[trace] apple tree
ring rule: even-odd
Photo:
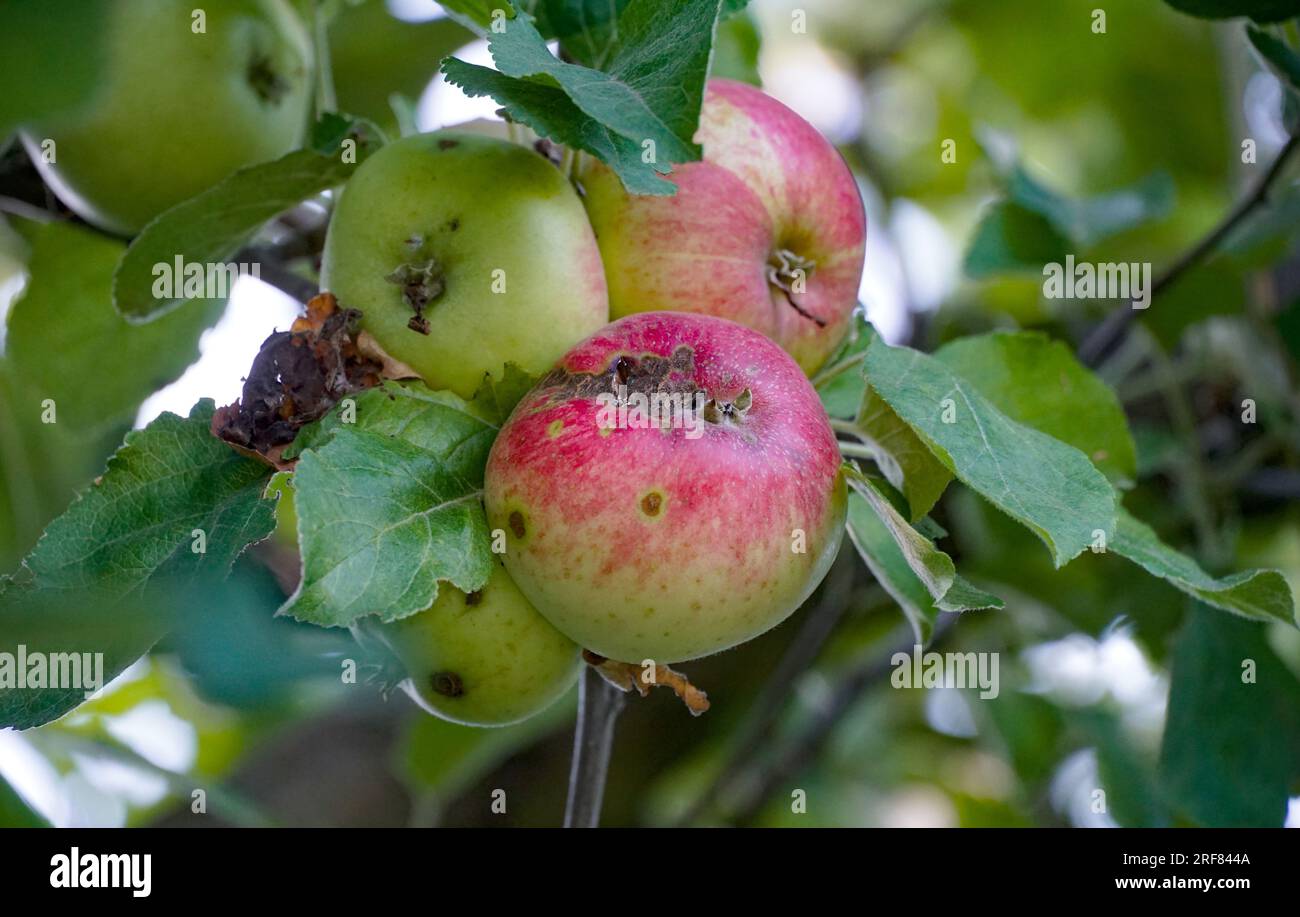
[[[964,812],[963,823],[1018,823],[1074,753],[1091,753],[1103,817],[1119,825],[1281,824],[1300,777],[1300,641],[1294,595],[1300,429],[1295,151],[1300,144],[1300,8],[1291,0],[1167,0],[1127,21],[1086,4],[919,3],[911,18],[878,26],[893,36],[870,54],[838,20],[852,3],[778,12],[747,0],[444,0],[440,18],[406,23],[380,0],[224,0],[220,2],[0,2],[0,60],[14,89],[0,96],[0,472],[0,726],[24,731],[55,761],[91,752],[160,770],[116,741],[99,719],[132,690],[247,711],[275,724],[328,715],[348,697],[385,723],[398,686],[423,710],[401,739],[410,782],[445,800],[575,721],[565,824],[597,825],[617,735],[658,767],[690,771],[659,786],[658,823],[784,823],[814,808],[834,824],[831,801],[772,815],[774,796],[835,798],[825,748],[888,726],[851,718],[874,687],[891,685],[875,716],[924,728],[956,687],[960,709],[897,762],[903,773],[955,735],[995,747],[1023,794],[994,813]],[[1121,87],[1147,52],[1142,28],[1174,36],[1190,60],[1220,35],[1271,89],[1278,137],[1266,148],[1200,111],[1169,116],[1193,141],[1171,171],[1150,160],[1173,143]],[[296,301],[298,318],[261,341],[233,404],[206,399],[130,430],[143,401],[186,372],[248,273]],[[844,41],[866,97],[859,136],[831,138],[761,85],[759,12],[780,41]],[[890,328],[870,299],[877,232],[894,270],[939,269],[898,255],[901,214],[967,199],[960,284]],[[1067,648],[1115,638],[1162,673],[1147,686],[1164,716],[1143,736],[1117,702],[1045,688]],[[1070,98],[1009,68],[1029,9],[1095,66]],[[1078,181],[1045,178],[1034,157],[1076,139],[1069,133],[1103,107],[1122,153],[1080,152]],[[423,131],[418,96],[434,74],[496,117]],[[941,135],[893,128],[876,75],[928,104]],[[962,48],[976,81],[906,56],[910,46]],[[988,122],[987,97],[1023,94],[1023,136]],[[1225,202],[1226,167],[1197,144],[1240,147],[1240,188]],[[234,790],[221,797],[227,821],[263,821]],[[636,799],[615,801],[616,821],[635,821]],[[457,51],[479,41],[492,65]],[[73,658],[95,677],[63,679]]]

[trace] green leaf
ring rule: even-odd
[[[508,77],[495,70],[451,58],[443,62],[442,70],[449,82],[458,86],[470,97],[490,96],[500,104],[508,117],[533,129],[537,134],[569,147],[584,150],[596,156],[614,170],[630,193],[665,195],[675,193],[675,185],[658,177],[659,173],[641,160],[641,148],[633,141],[610,130],[600,123],[586,116],[561,89],[525,80]]]
[[[1186,593],[1212,606],[1258,621],[1276,620],[1295,625],[1300,624],[1300,619],[1296,619],[1294,600],[1289,585],[1281,572],[1274,570],[1253,570],[1217,579],[1205,573],[1193,560],[1162,543],[1151,529],[1121,508],[1119,512],[1113,550]]]
[[[985,214],[976,229],[963,260],[963,269],[967,276],[977,279],[1005,272],[1025,271],[1038,272],[1043,264],[1062,262],[1069,252],[1069,242],[1044,216],[1007,200],[993,205]]]
[[[828,414],[833,417],[854,418],[858,412],[866,387],[859,368],[867,347],[876,333],[864,318],[864,310],[860,305],[852,316],[849,330],[841,344],[811,380]]]
[[[995,333],[958,339],[939,349],[934,356],[969,383],[1010,418],[1082,450],[1107,477],[1116,482],[1131,482],[1136,476],[1136,451],[1121,404],[1111,389],[1078,362],[1069,348],[1039,332]]]
[[[1163,173],[1154,173],[1131,187],[1080,199],[1069,198],[1054,191],[1035,179],[1022,166],[1016,165],[1008,177],[1008,195],[1013,202],[1045,217],[1062,236],[1085,248],[1107,238],[1168,214],[1174,202],[1174,186],[1170,177]]]
[[[490,95],[503,105],[510,116],[558,142],[586,150],[611,166],[632,192],[672,194],[672,186],[655,178],[670,171],[671,164],[699,160],[700,149],[692,140],[697,127],[720,0],[631,0],[619,15],[607,46],[598,56],[599,69],[561,61],[552,54],[530,17],[521,13],[487,38],[499,73],[451,59],[443,64],[443,73],[472,96]],[[654,145],[650,163],[641,159]]]
[[[346,626],[371,613],[389,622],[424,610],[437,598],[439,581],[447,580],[466,593],[482,588],[492,569],[490,538],[481,499],[483,471],[496,428],[454,396],[415,384],[368,391],[357,398],[356,425],[339,422],[337,410],[301,455],[293,477],[303,567],[302,583],[280,612],[323,626]]]
[[[77,593],[87,589],[112,599],[139,595],[157,575],[179,582],[209,575],[224,576],[247,546],[268,536],[274,527],[274,503],[261,497],[273,470],[260,462],[240,456],[209,433],[214,403],[204,398],[185,419],[166,412],[143,429],[128,434],[122,447],[109,460],[106,472],[59,517],[51,523],[23,566],[33,585],[43,590]],[[195,551],[196,530],[203,532],[203,552]]]
[[[870,478],[848,465],[845,470],[853,490],[849,499],[848,532],[861,557],[881,585],[902,608],[920,643],[929,642],[939,611],[960,611],[1004,607],[1001,600],[980,590],[958,576],[951,558],[910,525]]]
[[[1168,827],[1170,823],[1169,811],[1162,797],[1153,764],[1143,757],[1124,733],[1122,723],[1115,713],[1105,708],[1095,707],[1073,712],[1071,718],[1093,744],[1096,752],[1099,780],[1106,793],[1106,809],[1116,823],[1124,827]]]
[[[953,476],[913,431],[871,386],[867,386],[854,425],[857,435],[874,451],[874,460],[887,480],[906,497],[910,520],[914,522],[921,519],[934,507]]]
[[[756,18],[747,10],[719,21],[710,73],[710,76],[731,79],[761,87],[761,78],[758,67],[761,48],[761,37]]]
[[[1279,827],[1287,816],[1287,799],[1300,776],[1300,683],[1269,647],[1266,628],[1193,607],[1175,643],[1166,723],[1161,755],[1161,775],[1172,803],[1198,824],[1215,827]]]
[[[261,497],[272,470],[258,461],[241,457],[209,434],[213,404],[202,400],[186,419],[165,413],[143,430],[129,434],[100,479],[51,524],[12,581],[0,581],[0,652],[16,653],[18,646],[44,653],[103,653],[103,681],[109,681],[154,645],[188,609],[186,590],[222,579],[247,545],[266,537],[274,527],[274,504]],[[54,688],[0,689],[0,727],[28,728],[52,720],[81,703],[86,694],[80,685]]]
[[[525,372],[513,363],[506,363],[500,382],[494,377],[487,378],[475,394],[471,403],[474,409],[490,423],[499,428],[504,424],[520,400],[534,387],[538,379]]]
[[[879,337],[868,346],[865,368],[867,381],[957,477],[996,506],[1034,531],[1047,545],[1058,568],[1090,545],[1099,529],[1112,541],[1115,524],[1114,490],[1083,453],[1043,433],[1013,421],[986,399],[973,385],[950,371],[940,360],[905,347],[890,347]]]
[[[485,27],[491,24],[494,11],[501,10],[508,16],[512,16],[514,12],[510,3],[505,0],[440,0],[439,5],[456,21],[467,27]],[[481,33],[483,29],[474,29]]]
[[[233,173],[213,187],[157,216],[132,242],[113,277],[113,303],[131,321],[146,322],[177,307],[185,300],[155,293],[157,267],[177,264],[224,265],[251,241],[268,221],[312,196],[345,182],[360,162],[383,142],[377,128],[367,122],[329,113],[314,126],[309,148],[295,151],[275,161],[254,165]],[[355,140],[355,150],[343,143]]]
[[[1300,55],[1281,40],[1271,34],[1253,26],[1247,26],[1246,30],[1249,41],[1260,55],[1294,91],[1300,91]]]
[[[222,301],[204,300],[200,307],[145,328],[131,325],[112,308],[111,281],[123,248],[121,243],[76,225],[61,222],[33,226],[31,233],[30,283],[13,307],[9,320],[7,348],[17,373],[38,400],[10,406],[34,419],[43,413],[43,399],[54,399],[57,423],[84,437],[130,418],[150,393],[176,379],[197,357],[199,336],[222,314]]]
[[[0,828],[51,828],[50,822],[31,807],[17,792],[0,773]]]
[[[1217,19],[1240,17],[1249,17],[1259,22],[1277,22],[1300,15],[1300,0],[1165,0],[1169,5],[1182,12],[1202,18]]]

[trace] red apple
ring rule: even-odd
[[[580,174],[588,213],[597,236],[607,276],[612,317],[657,310],[700,312],[734,320],[765,334],[783,346],[809,375],[817,370],[844,337],[858,296],[865,246],[866,219],[859,191],[848,167],[831,144],[792,110],[750,85],[717,78],[708,83],[696,140],[703,146],[703,161],[674,166],[671,178],[678,186],[676,196],[632,196],[608,168],[595,161]]]
[[[559,631],[593,652],[621,661],[670,663],[712,654],[759,635],[787,618],[817,586],[834,557],[843,532],[846,498],[836,441],[818,396],[795,361],[767,338],[736,323],[708,316],[662,312],[633,315],[608,325],[577,346],[521,401],[495,441],[486,469],[485,499],[490,526],[506,533],[505,566],[524,595]],[[698,413],[659,413],[661,425],[643,424],[634,408],[650,395],[683,397]],[[622,417],[613,395],[619,384],[626,386]]]

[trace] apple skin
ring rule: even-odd
[[[763,333],[785,347],[809,376],[818,369],[845,335],[858,297],[865,248],[866,220],[862,200],[852,174],[835,148],[802,118],[776,100],[747,84],[716,78],[708,82],[696,139],[703,147],[703,161],[674,165],[671,179],[679,187],[672,197],[629,195],[611,169],[593,160],[580,173],[585,203],[603,255],[613,319],[643,311],[672,310],[703,313],[731,319]],[[769,282],[768,269],[782,249],[810,262],[803,293],[790,294]]]
[[[529,718],[560,698],[575,683],[581,664],[579,648],[538,614],[498,563],[485,588],[469,595],[443,583],[433,605],[416,615],[386,624],[370,618],[357,625],[361,638],[374,637],[384,644],[409,673],[400,686],[422,709],[445,720],[470,726],[503,726]]]
[[[443,131],[404,138],[377,151],[356,170],[340,197],[328,231],[322,265],[322,284],[343,306],[362,310],[362,325],[390,356],[410,366],[431,387],[471,398],[488,373],[498,377],[508,361],[531,373],[543,372],[570,347],[608,321],[608,296],[598,248],[576,192],[556,166],[530,149],[479,134]],[[408,326],[415,314],[407,287],[393,280],[394,273],[430,263],[432,258],[444,286],[423,309],[427,335]],[[494,282],[504,276],[505,292],[494,292]]]
[[[132,235],[160,213],[206,189],[241,167],[278,158],[299,146],[307,125],[312,93],[312,54],[308,35],[286,0],[228,0],[207,6],[206,34],[191,32],[192,3],[175,0],[103,0],[111,7],[106,16],[105,71],[97,88],[82,106],[24,126],[20,136],[43,178],[70,209],[92,224],[114,234]],[[60,15],[76,15],[75,4],[51,4],[49,28],[57,30]],[[55,141],[55,164],[45,162],[40,146],[45,138]]]
[[[794,360],[766,337],[732,322],[708,316],[661,312],[620,318],[577,346],[519,403],[493,445],[486,468],[485,501],[490,527],[506,532],[506,569],[535,607],[562,632],[587,649],[623,662],[674,663],[719,652],[767,631],[793,613],[823,578],[837,551],[844,529],[846,491],[836,439],[815,391]],[[751,402],[741,417],[704,423],[703,435],[691,438],[689,429],[621,428],[600,430],[596,391],[609,391],[608,382],[625,366],[633,392],[657,361],[675,354],[693,359],[665,384],[701,390],[718,404],[741,403],[746,389]],[[793,551],[795,529],[805,532],[805,553]]]

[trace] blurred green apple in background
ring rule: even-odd
[[[307,32],[286,0],[228,0],[198,8],[181,0],[94,0],[104,28],[99,50],[101,72],[80,104],[22,123],[21,137],[43,177],[67,206],[96,227],[122,235],[134,234],[159,213],[203,191],[240,167],[277,158],[299,146],[307,125],[312,94],[312,53]],[[41,61],[47,75],[54,75],[84,52],[63,21],[80,17],[82,3],[46,4],[41,17],[16,20],[24,28],[39,28],[47,44],[51,33],[69,35],[68,41],[54,44],[58,57]]]

